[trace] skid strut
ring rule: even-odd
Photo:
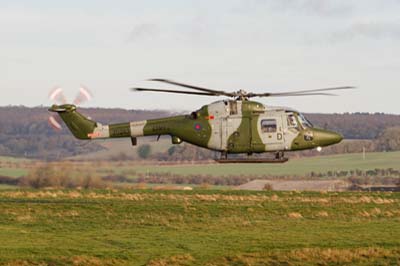
[[[228,156],[227,152],[221,152],[221,156],[220,159],[216,159],[215,161],[219,163],[223,163],[227,164],[232,163],[284,163],[288,161],[289,159],[284,157],[284,152],[280,151],[275,153],[275,157],[273,158],[228,158]]]

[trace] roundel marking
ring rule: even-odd
[[[194,128],[196,131],[200,131],[202,128],[201,124],[196,123],[194,126]]]

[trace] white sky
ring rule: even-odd
[[[59,84],[66,90],[66,94],[72,99],[81,83],[85,85],[95,94],[95,99],[85,106],[119,107],[133,109],[158,109],[191,110],[218,99],[210,97],[185,96],[130,92],[129,87],[142,86],[161,88],[173,88],[142,80],[150,78],[167,78],[202,86],[229,91],[243,89],[256,92],[295,90],[347,85],[358,86],[358,90],[339,92],[340,97],[317,97],[261,99],[262,103],[272,105],[285,105],[307,112],[354,112],[358,111],[400,113],[400,0],[209,0],[131,1],[80,0],[60,1],[40,0],[32,1],[0,0],[0,105],[50,105],[47,95],[51,88]]]

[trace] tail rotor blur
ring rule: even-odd
[[[56,112],[62,112],[66,110],[64,105],[68,105],[68,101],[66,97],[62,88],[60,87],[56,87],[51,90],[48,97],[53,103],[52,108],[51,106],[51,111]],[[74,106],[80,105],[89,101],[93,98],[92,94],[85,86],[81,86],[78,93],[75,98],[73,102]],[[48,121],[49,125],[56,131],[58,132],[62,130],[62,121],[59,115],[56,114],[49,116]]]
[[[61,122],[61,118],[60,120],[59,116],[53,115],[48,118],[49,125],[56,131],[61,131],[62,129]]]
[[[82,86],[81,86],[77,95],[76,96],[74,101],[73,102],[74,105],[80,105],[86,102],[91,100],[93,98],[92,94],[86,87]]]
[[[50,91],[49,96],[49,98],[53,103],[58,104],[67,104],[67,100],[64,93],[62,88],[60,87],[55,87],[54,89]]]

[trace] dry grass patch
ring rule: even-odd
[[[342,198],[341,201],[345,203],[356,204],[365,203],[384,204],[390,204],[399,203],[399,200],[395,199],[387,199],[379,197],[368,196],[364,196],[356,197],[352,196],[354,197],[344,198]]]
[[[16,216],[16,220],[19,222],[25,223],[34,222],[35,220],[35,218],[28,214],[26,215]]]
[[[329,217],[329,216],[328,212],[325,211],[321,211],[317,213],[316,216],[319,217]]]
[[[114,259],[104,259],[95,257],[87,256],[75,256],[71,258],[64,257],[51,259],[50,261],[42,261],[20,260],[16,260],[7,262],[2,265],[9,266],[53,266],[57,265],[80,266],[124,266],[129,264],[125,261]]]
[[[292,212],[288,214],[288,217],[292,219],[299,219],[303,218],[302,214],[297,212]]]
[[[114,259],[102,259],[94,257],[86,256],[76,256],[71,259],[71,265],[76,266],[107,266],[122,265],[126,265],[126,263],[122,261]]]
[[[4,264],[6,266],[48,266],[48,264],[43,262],[35,262],[24,260],[14,260],[16,261],[11,261]]]
[[[289,257],[295,258],[299,258],[305,261],[321,261],[322,265],[327,265],[333,263],[347,263],[363,261],[367,261],[375,259],[387,258],[391,257],[396,258],[400,261],[400,250],[389,250],[381,248],[370,248],[348,249],[337,249],[333,248],[323,249],[318,248],[316,249],[304,249],[290,252]]]
[[[183,255],[178,255],[172,256],[168,258],[156,259],[150,261],[147,265],[148,266],[183,266],[190,265],[195,261],[193,257],[189,254],[185,254]]]
[[[288,252],[280,251],[263,253],[247,254],[229,257],[225,257],[214,262],[207,263],[207,266],[220,266],[241,265],[245,266],[260,265],[289,265],[293,266],[310,265],[321,265],[319,266],[337,265],[399,265],[400,261],[400,249],[367,248],[349,249],[335,249],[307,248]]]

